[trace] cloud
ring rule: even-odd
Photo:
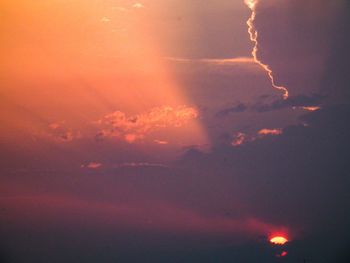
[[[102,17],[100,20],[101,23],[107,23],[111,21],[108,17]]]
[[[50,125],[49,123],[49,128],[53,130],[55,130],[59,128],[60,126],[61,128],[61,124],[59,123],[51,123]]]
[[[75,137],[73,132],[71,131],[67,131],[67,132],[60,134],[57,138],[62,141],[67,142],[68,142],[72,141]]]
[[[350,206],[347,190],[350,186],[350,181],[347,175],[350,168],[347,158],[349,149],[348,131],[349,127],[348,116],[350,112],[350,106],[344,106],[329,107],[304,115],[301,120],[307,122],[310,126],[297,125],[284,128],[283,132],[279,129],[262,129],[257,133],[263,135],[279,135],[277,136],[264,136],[249,143],[244,143],[249,138],[247,134],[237,133],[235,143],[238,147],[216,146],[212,152],[193,155],[184,155],[183,160],[186,167],[191,167],[198,170],[198,173],[217,173],[220,166],[220,175],[228,176],[244,190],[240,198],[250,203],[255,214],[270,220],[290,225],[296,236],[304,234],[297,233],[297,229],[302,229],[312,235],[318,233],[336,236],[345,229],[349,230],[348,221],[350,217],[350,213],[344,213]],[[341,224],[333,229],[334,233],[327,232],[330,223],[336,221]]]
[[[71,142],[76,139],[82,138],[82,135],[80,131],[74,130],[65,126],[65,121],[58,121],[60,122],[55,122],[48,125],[47,128],[49,128],[45,131],[38,132],[33,134],[36,136],[44,137],[57,142]]]
[[[233,58],[215,59],[199,59],[195,61],[211,64],[222,65],[242,64],[241,63],[245,64],[246,63],[255,63],[254,59],[250,57],[237,57]]]
[[[258,102],[254,104],[248,104],[240,103],[232,107],[222,109],[216,113],[216,117],[227,117],[231,114],[236,113],[240,113],[248,111],[255,111],[261,113],[289,108],[296,109],[301,109],[307,111],[316,111],[322,109],[322,107],[318,105],[322,102],[323,96],[318,95],[308,96],[301,95],[297,96],[291,97],[285,100],[279,99],[273,101],[269,103],[262,101],[266,98],[263,97],[263,100]]]
[[[207,58],[199,59],[182,58],[172,57],[167,57],[164,59],[171,61],[181,63],[198,63],[216,65],[220,65],[224,66],[225,65],[244,64],[255,64],[255,62],[253,58],[249,57],[237,57],[233,58],[213,59],[205,59]]]
[[[221,58],[197,58],[175,57],[163,57],[167,62],[173,64],[173,66],[177,72],[184,74],[192,73],[197,74],[203,74],[203,77],[208,78],[213,78],[215,74],[228,76],[232,78],[235,76],[242,78],[242,74],[256,77],[257,76],[261,75],[261,69],[259,65],[254,62],[251,58],[247,57]]]
[[[145,8],[145,6],[141,3],[137,2],[139,3],[135,3],[131,6],[134,8],[138,9]]]
[[[216,114],[217,117],[225,117],[231,114],[232,113],[239,113],[243,112],[247,110],[247,106],[245,104],[241,103],[240,103],[237,105],[236,106],[221,110],[218,112]]]
[[[262,139],[266,136],[277,135],[279,135],[283,134],[283,130],[279,128],[278,129],[274,129],[262,128],[264,129],[260,129],[256,134],[247,134],[242,132],[238,132],[234,134],[233,133],[233,138],[231,142],[231,145],[237,147],[235,146],[240,146],[248,142],[252,142],[258,139]]]
[[[139,162],[125,162],[127,163],[123,163],[116,166],[117,168],[130,167],[159,167],[164,168],[168,167],[167,165],[158,163]]]
[[[258,112],[265,112],[284,109],[286,108],[299,107],[319,107],[319,105],[324,97],[324,96],[317,94],[315,94],[311,96],[300,95],[296,96],[292,96],[285,100],[276,100],[271,103],[258,102],[250,108]]]
[[[101,167],[102,165],[102,163],[96,162],[91,162],[85,165],[81,165],[82,168],[96,169]]]
[[[301,107],[303,110],[310,111],[316,111],[321,109],[321,107],[319,106],[303,106]]]
[[[281,135],[283,133],[282,129],[269,129],[266,128],[262,129],[258,131],[258,135]]]
[[[167,141],[155,139],[154,141],[156,144],[165,145],[169,144]]]
[[[114,7],[112,7],[112,10],[117,10],[121,12],[125,12],[128,10],[124,7],[118,6]]]
[[[251,141],[251,137],[250,139],[245,133],[239,132],[235,134],[234,133],[234,137],[231,143],[233,147],[234,146],[239,146],[248,141]]]
[[[279,136],[266,136],[237,147],[217,145],[209,152],[188,150],[180,162],[165,169],[156,167],[161,162],[139,158],[135,161],[124,162],[123,160],[111,167],[114,171],[92,176],[76,176],[75,171],[67,175],[66,171],[59,177],[56,171],[52,177],[40,175],[40,180],[21,175],[18,180],[24,185],[46,185],[54,178],[54,191],[69,191],[69,197],[44,196],[29,198],[20,189],[16,200],[1,199],[2,206],[11,211],[3,214],[8,218],[22,226],[27,222],[36,222],[38,229],[42,229],[43,225],[40,220],[49,224],[57,221],[54,227],[61,224],[64,217],[65,229],[77,229],[84,221],[83,231],[79,236],[86,232],[86,225],[91,231],[105,227],[107,233],[120,233],[127,228],[134,237],[139,229],[151,233],[170,233],[170,239],[174,239],[174,234],[198,240],[198,235],[207,237],[217,245],[217,237],[226,239],[219,246],[229,247],[230,252],[237,247],[231,243],[235,240],[241,241],[247,237],[255,238],[281,226],[288,226],[292,241],[288,248],[288,258],[294,259],[300,256],[312,256],[313,260],[321,261],[326,252],[333,255],[348,243],[349,224],[349,191],[350,183],[348,175],[349,166],[348,159],[349,143],[348,136],[350,107],[326,107],[317,111],[307,113],[302,119],[310,124],[307,128],[301,125],[286,127]],[[128,199],[136,201],[131,204],[117,202]],[[334,240],[334,248],[329,246],[329,240]],[[71,186],[71,177],[78,183]],[[154,200],[164,202],[158,206]],[[79,198],[71,197],[79,192]],[[110,152],[108,159],[116,152]],[[157,240],[164,241],[163,235]],[[328,262],[338,262],[331,258]],[[276,130],[270,127],[265,130]],[[16,225],[15,229],[22,229]],[[124,235],[121,240],[126,241]]]
[[[95,138],[99,140],[105,137],[117,137],[127,142],[132,143],[136,141],[141,140],[151,132],[157,130],[171,127],[176,128],[182,127],[192,120],[196,119],[198,116],[198,112],[195,108],[184,106],[180,106],[175,108],[170,106],[163,106],[154,108],[147,112],[131,116],[127,116],[124,112],[118,111],[108,114],[103,118],[97,122],[102,128],[96,136]]]

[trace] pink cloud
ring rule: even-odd
[[[231,143],[233,147],[234,146],[238,146],[241,145],[247,141],[248,140],[249,140],[248,136],[245,133],[239,132],[235,134],[234,133],[234,137]]]
[[[91,162],[85,165],[80,166],[83,168],[96,169],[101,167],[102,165],[102,163],[96,162]]]
[[[259,136],[260,135],[279,135],[283,133],[282,129],[269,129],[265,128],[258,131]]]
[[[169,143],[167,141],[155,139],[154,142],[157,144],[163,145],[167,145]]]
[[[182,127],[192,120],[196,119],[198,117],[198,113],[195,108],[184,106],[180,106],[175,108],[170,106],[163,106],[154,108],[147,112],[129,116],[125,113],[120,111],[116,111],[105,116],[97,122],[102,128],[99,133],[99,137],[117,137],[127,142],[132,143],[136,141],[141,140],[146,137],[149,133],[153,131],[171,127],[176,128]]]

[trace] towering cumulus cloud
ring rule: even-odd
[[[269,65],[268,64],[264,64],[257,56],[259,43],[258,42],[258,32],[254,25],[254,22],[256,18],[256,9],[257,5],[259,2],[259,0],[245,0],[245,3],[251,11],[251,15],[247,22],[248,27],[248,31],[250,38],[254,45],[251,53],[253,57],[255,62],[258,64],[265,70],[269,77],[271,81],[271,83],[274,88],[283,92],[283,98],[286,99],[289,97],[289,93],[287,88],[282,86],[277,85],[275,81],[273,72]]]

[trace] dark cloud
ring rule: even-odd
[[[350,113],[350,107],[346,105],[340,105],[331,107],[303,116],[302,120],[308,123],[308,126],[292,126],[285,128],[283,134],[254,141],[236,148],[222,146],[215,149],[211,154],[207,154],[186,156],[183,160],[185,166],[201,167],[202,171],[211,172],[219,176],[229,177],[244,190],[239,198],[248,202],[252,213],[271,222],[278,222],[288,225],[295,231],[294,235],[308,249],[304,255],[316,262],[336,262],[338,256],[346,255],[350,230],[349,222],[350,218],[350,198],[348,190],[350,186],[348,152],[350,147],[348,133],[350,124],[347,117]],[[333,246],[328,246],[329,240],[337,244]],[[299,246],[299,252],[291,252],[298,254],[302,250]],[[319,250],[320,246],[325,250]]]
[[[346,262],[348,247],[350,211],[349,192],[350,187],[348,153],[350,148],[348,135],[350,107],[345,104],[325,108],[301,117],[309,126],[288,126],[280,136],[268,136],[237,147],[218,145],[208,154],[192,147],[178,162],[165,168],[139,165],[117,169],[109,164],[111,168],[86,174],[83,169],[67,172],[45,173],[29,170],[13,177],[20,181],[13,184],[22,195],[26,193],[27,198],[12,199],[11,205],[5,199],[1,199],[1,207],[7,208],[2,217],[2,223],[7,222],[8,229],[2,229],[2,236],[20,245],[9,255],[15,258],[14,262],[23,262],[22,256],[33,261],[54,256],[58,262],[72,262],[86,258],[86,262],[113,262],[117,259],[121,262],[137,262],[144,260],[155,262],[173,261],[190,262],[229,262],[249,259],[249,262],[279,262],[275,255],[281,251],[265,242],[267,237],[259,238],[263,233],[255,232],[251,237],[228,231],[232,225],[223,222],[237,222],[241,228],[248,218],[256,218],[273,226],[281,225],[287,227],[292,241],[285,248],[289,252],[284,262],[297,262],[304,259],[320,262]],[[30,199],[26,188],[34,187],[36,199]],[[21,214],[22,221],[9,221],[17,213]],[[28,253],[28,248],[40,247],[40,252]],[[15,193],[9,186],[3,185],[9,193]],[[72,254],[66,253],[68,246],[73,250]],[[23,231],[27,233],[27,238],[23,240]],[[40,230],[35,226],[40,221]],[[24,187],[19,189],[18,182]]]
[[[275,110],[279,110],[287,108],[298,107],[303,107],[320,106],[320,105],[325,98],[326,97],[318,94],[314,94],[316,95],[308,96],[304,95],[292,96],[285,100],[280,99],[276,100],[271,103],[269,103],[259,102],[252,106],[252,109],[258,112],[266,112]]]
[[[241,103],[240,103],[237,105],[236,106],[221,110],[222,111],[217,112],[216,116],[219,117],[225,117],[231,114],[232,113],[238,113],[243,112],[247,110],[247,106],[245,104]]]
[[[275,100],[271,102],[265,102],[266,99],[271,99],[270,97],[266,97],[262,96],[259,101],[252,105],[241,103],[235,106],[223,109],[217,112],[216,115],[218,117],[226,117],[233,113],[241,113],[250,110],[255,111],[261,113],[278,110],[288,109],[295,107],[317,107],[321,105],[326,98],[326,95],[315,94],[310,96],[304,95],[299,95],[290,97],[285,100],[281,98]]]

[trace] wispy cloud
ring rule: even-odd
[[[305,106],[301,107],[303,110],[310,111],[316,111],[321,109],[321,107],[319,106]]]
[[[169,144],[167,141],[155,139],[154,141],[156,144],[165,145]]]
[[[231,143],[232,146],[236,147],[244,144],[250,142],[252,142],[258,139],[262,139],[267,136],[275,136],[283,134],[283,130],[279,128],[275,128],[271,129],[267,128],[262,128],[264,129],[261,129],[254,134],[248,134],[241,132],[234,133],[233,136]]]
[[[231,143],[232,146],[239,146],[245,143],[246,142],[251,140],[251,139],[247,134],[240,132],[233,134],[233,139]]]
[[[145,8],[145,6],[141,3],[137,2],[139,3],[135,3],[131,6],[134,8],[138,9]]]
[[[96,162],[89,162],[91,163],[81,165],[82,168],[96,169],[101,167],[102,165],[102,163]]]
[[[160,167],[164,168],[168,167],[167,165],[158,163],[139,162],[127,162],[125,163],[119,164],[116,166],[117,168],[130,167]]]
[[[198,59],[183,58],[175,57],[166,57],[165,59],[170,61],[182,63],[201,63],[217,65],[229,65],[236,64],[255,63],[254,59],[250,57],[237,57],[233,58],[213,59],[206,58]]]
[[[282,129],[269,129],[265,128],[258,131],[259,136],[260,135],[279,135],[283,133]]]
[[[312,109],[319,109],[319,105],[321,101],[324,97],[320,95],[316,94],[314,94],[310,96],[300,95],[291,97],[291,96],[284,100],[276,100],[271,103],[267,103],[269,104],[259,102],[252,106],[252,109],[258,112],[266,112],[270,111],[283,109],[288,108],[301,108],[305,110]]]
[[[107,17],[102,17],[100,20],[101,23],[107,23],[111,21],[111,19]]]
[[[48,124],[47,129],[46,131],[38,132],[37,134],[33,134],[39,136],[46,138],[48,138],[51,140],[58,142],[70,142],[74,140],[82,137],[82,135],[80,131],[76,130],[70,128],[65,125],[65,121],[59,121]]]
[[[225,117],[231,114],[232,113],[240,113],[245,111],[249,108],[245,105],[246,104],[240,103],[238,105],[221,110],[215,115],[218,117]]]
[[[111,8],[113,9],[111,10],[116,10],[121,12],[125,12],[128,10],[124,7],[120,6],[116,6]]]

